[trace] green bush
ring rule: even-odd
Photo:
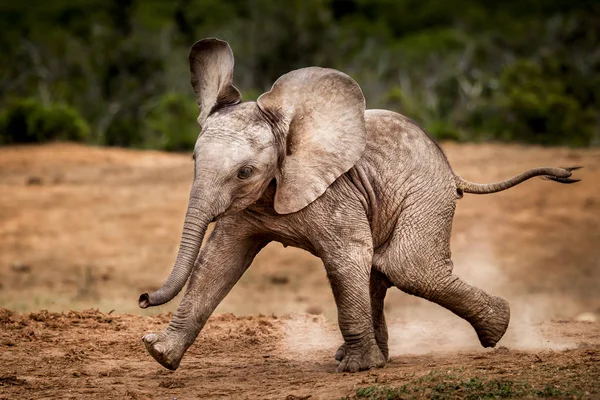
[[[103,145],[123,147],[145,147],[146,139],[141,128],[139,127],[143,126],[143,119],[141,118],[137,109],[126,108],[117,113],[112,120],[103,133],[99,141]]]
[[[194,97],[176,93],[168,93],[161,98],[158,103],[148,114],[146,118],[146,134],[147,136],[144,147],[161,149],[169,151],[188,151],[194,148],[200,129],[196,119],[199,114]]]
[[[0,144],[44,142],[56,140],[75,141],[86,141],[89,137],[90,129],[87,123],[75,109],[65,104],[58,104],[45,105],[35,99],[27,98],[11,100],[0,114]]]
[[[480,116],[485,130],[495,133],[495,137],[502,140],[553,145],[586,146],[591,145],[595,134],[595,112],[590,107],[585,107],[579,99],[575,97],[560,71],[556,71],[540,62],[535,63],[527,60],[520,60],[505,68],[500,77],[498,89],[492,98],[491,105],[486,111],[487,116]]]

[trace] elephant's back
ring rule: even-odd
[[[404,171],[415,169],[420,171],[424,169],[436,169],[435,172],[443,174],[447,172],[453,175],[451,168],[443,151],[437,143],[416,123],[410,119],[398,113],[386,110],[366,110],[365,119],[367,135],[367,147],[365,153],[366,161],[379,165],[391,163],[401,164]]]

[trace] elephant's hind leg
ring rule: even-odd
[[[426,299],[442,306],[468,321],[474,328],[483,347],[494,347],[504,334],[508,326],[510,315],[510,309],[507,301],[499,297],[491,295],[476,287],[469,285],[453,274],[441,275],[433,274],[427,278],[428,285],[420,286],[399,279],[399,287],[406,292]],[[452,260],[446,260],[447,268],[452,269]]]
[[[376,342],[384,357],[387,361],[389,355],[388,340],[388,332],[384,312],[384,300],[388,289],[391,285],[388,279],[383,274],[372,268],[370,278],[370,290],[371,308],[374,332]],[[340,361],[345,357],[346,349],[345,344],[342,344],[335,354],[335,360]]]
[[[414,209],[401,216],[398,226],[385,253],[379,262],[383,266],[382,271],[394,285],[405,292],[439,304],[471,323],[483,347],[494,347],[504,334],[508,326],[510,314],[508,302],[502,298],[490,295],[478,288],[468,284],[452,273],[453,268],[449,247],[452,217],[454,213],[454,202],[449,202],[445,206],[441,202],[436,205],[436,209],[427,208],[417,209],[426,205],[415,204]]]
[[[376,342],[385,358],[387,360],[389,355],[388,342],[388,331],[384,313],[384,302],[387,290],[391,285],[388,279],[382,274],[374,269],[371,272],[370,285],[371,305],[374,330]]]

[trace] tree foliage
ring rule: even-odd
[[[290,0],[283,2],[268,0],[88,0],[77,2],[64,0],[20,2],[1,0],[0,19],[2,26],[0,61],[0,143],[63,139],[88,141],[99,144],[184,150],[192,146],[199,129],[195,122],[197,112],[189,84],[187,49],[199,38],[215,36],[230,42],[236,55],[235,82],[247,99],[254,99],[284,73],[296,68],[315,65],[340,69],[355,78],[364,90],[369,107],[394,109],[420,122],[433,136],[458,140],[499,140],[579,146],[600,144],[600,5],[592,0],[507,0],[500,2],[457,0],[452,2],[405,0]],[[57,112],[65,133],[48,133],[59,125],[49,115]]]

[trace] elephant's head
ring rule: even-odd
[[[313,67],[296,70],[284,75],[275,82],[271,90],[260,96],[256,102],[241,102],[241,94],[232,84],[234,60],[231,49],[226,42],[215,39],[204,39],[193,45],[189,56],[192,86],[196,94],[199,111],[198,121],[202,128],[194,148],[195,172],[178,255],[172,272],[162,288],[150,294],[142,294],[138,304],[143,308],[162,304],[170,300],[183,288],[194,265],[208,224],[223,215],[243,210],[260,198],[271,181],[276,180],[274,208],[278,214],[294,213],[304,208],[324,193],[328,186],[349,169],[360,159],[365,147],[364,98],[358,85],[348,76],[336,70]]]

